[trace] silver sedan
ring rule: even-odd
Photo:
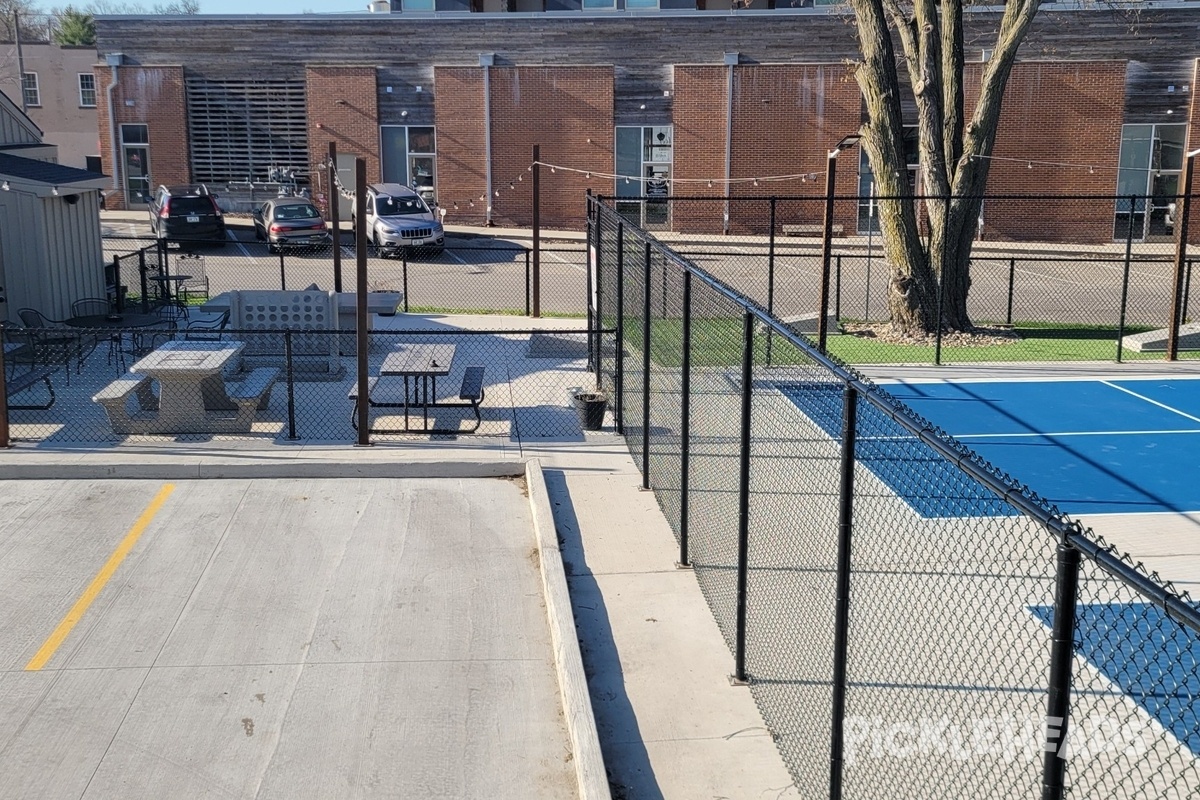
[[[253,212],[256,239],[268,242],[268,250],[273,253],[285,248],[313,247],[327,245],[333,239],[319,210],[308,199],[284,197],[266,201]]]

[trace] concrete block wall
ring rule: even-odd
[[[120,125],[124,123],[142,123],[148,126],[151,192],[159,185],[186,183],[191,179],[187,145],[188,137],[184,72],[182,66],[125,66],[117,68],[117,85],[113,92],[113,103],[118,159],[123,157],[120,151]],[[112,69],[101,64],[94,68],[97,87],[97,116],[102,171],[109,176],[118,175],[120,189],[106,196],[106,208],[138,208],[141,204],[129,203],[126,197],[123,165],[112,164],[113,144],[109,121],[107,91],[112,82]]]

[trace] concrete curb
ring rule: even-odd
[[[0,480],[111,479],[144,479],[167,480],[213,479],[357,478],[473,478],[525,475],[525,464],[519,460],[473,461],[416,461],[394,462],[368,461],[355,462],[345,461],[248,461],[244,463],[157,461],[148,460],[121,464],[64,462],[40,464],[0,463]]]
[[[612,800],[582,660],[562,558],[548,494],[539,459],[529,459],[526,464],[526,482],[532,514],[545,600],[565,719],[576,771],[580,800]]]

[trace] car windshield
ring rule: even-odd
[[[396,197],[381,195],[376,198],[376,213],[380,216],[387,216],[410,215],[428,213],[428,209],[419,197]]]
[[[177,215],[211,214],[213,210],[213,205],[208,197],[172,196],[169,201],[169,213]]]
[[[287,205],[277,206],[275,210],[275,218],[278,220],[287,220],[314,219],[319,217],[319,212],[313,205],[305,204],[299,205]]]

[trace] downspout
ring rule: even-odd
[[[21,102],[21,108],[24,113],[28,114],[28,107],[25,99],[24,82],[24,65],[22,44],[20,35],[19,24],[19,14],[15,9],[12,14],[14,39],[16,48],[18,64],[18,88],[20,92]]]
[[[113,189],[115,191],[120,191],[118,156],[118,147],[116,133],[114,98],[114,92],[118,84],[118,68],[123,60],[123,53],[111,53],[106,55],[106,61],[112,71],[112,79],[106,90],[106,95],[110,141]]]
[[[734,82],[734,70],[739,60],[739,52],[725,52],[724,57],[724,62],[727,67],[727,106],[725,140],[724,204],[723,219],[723,235],[729,235],[731,174]]]
[[[482,53],[479,57],[479,63],[483,70],[484,116],[485,151],[486,213],[486,226],[490,228],[494,224],[492,219],[493,207],[492,156],[490,101],[490,69],[494,64],[494,53]]]

